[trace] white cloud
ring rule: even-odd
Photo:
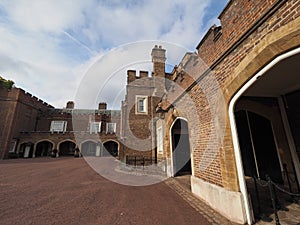
[[[161,40],[182,45],[193,51],[198,42],[206,30],[203,30],[203,22],[206,8],[213,0],[191,0],[187,2],[183,0],[164,0],[136,1],[106,0],[63,0],[0,0],[0,74],[9,79],[13,79],[17,85],[45,100],[57,107],[63,107],[66,101],[71,100],[75,97],[76,91],[87,67],[97,59],[97,54],[105,54],[112,48],[125,43],[146,40]],[[178,63],[182,55],[181,51],[175,51],[170,55],[166,45],[168,60],[174,64]],[[153,42],[149,46],[147,60],[149,59]],[[100,68],[101,74],[105,79],[105,68]],[[113,57],[106,65],[114,65]],[[117,57],[121,57],[123,53],[119,52]],[[124,81],[127,76],[124,72]],[[113,87],[119,86],[113,83]]]
[[[174,45],[173,43],[154,41],[143,41],[139,42],[135,42],[118,47],[97,58],[90,63],[88,69],[85,73],[76,92],[76,96],[75,101],[78,107],[83,108],[96,108],[99,101],[107,101],[110,106],[118,107],[121,105],[116,102],[116,98],[120,100],[120,95],[114,96],[120,92],[124,93],[124,87],[126,83],[127,74],[126,71],[130,69],[147,71],[151,74],[152,69],[151,56],[151,51],[155,44],[164,46],[167,50],[168,64],[173,65],[174,66],[178,61],[178,59],[182,58],[185,52],[189,50],[179,45]]]
[[[22,29],[34,31],[57,32],[70,27],[81,25],[82,22],[84,22],[83,17],[82,10],[84,6],[84,1],[78,0],[66,0],[62,1],[58,0],[45,1],[35,0],[4,0],[1,5],[4,7],[11,21],[23,28]]]

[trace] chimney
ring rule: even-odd
[[[66,105],[66,108],[69,109],[74,109],[74,102],[72,101],[68,101]]]
[[[164,77],[165,77],[165,68],[166,54],[166,50],[161,47],[163,46],[159,46],[155,45],[151,53],[153,65],[153,76]]]
[[[107,103],[103,102],[100,102],[98,108],[100,110],[106,110],[107,108]]]

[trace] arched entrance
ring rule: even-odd
[[[300,59],[300,49],[298,48],[282,55],[276,58],[256,74],[245,84],[240,89],[231,100],[229,107],[229,114],[240,185],[241,191],[244,197],[248,223],[255,221],[251,216],[253,213],[256,219],[260,218],[262,214],[268,216],[273,212],[271,207],[263,203],[271,201],[268,192],[268,187],[260,184],[256,179],[265,180],[267,175],[271,176],[271,180],[279,185],[286,185],[287,182],[282,175],[287,173],[293,176],[293,180],[299,180],[300,174],[300,170],[299,159],[297,155],[297,144],[293,129],[293,125],[300,127],[299,121],[294,113],[300,108],[299,101],[292,100],[291,96],[295,93],[300,93],[300,77],[294,73],[300,69],[299,61]],[[278,195],[282,205],[288,204],[282,196]],[[294,108],[289,108],[291,104]],[[282,187],[288,190],[288,187]]]
[[[59,156],[74,156],[76,145],[74,142],[70,141],[65,141],[59,144]]]
[[[118,143],[114,141],[108,141],[103,144],[104,147],[102,156],[105,157],[111,156],[116,157],[118,156]]]
[[[265,180],[267,175],[271,177],[272,180],[279,183],[283,183],[282,177],[280,163],[278,156],[278,152],[272,127],[271,122],[266,118],[255,113],[246,110],[242,110],[235,113],[239,142],[243,162],[244,172],[246,176],[254,177]]]
[[[96,156],[97,147],[98,148],[100,148],[100,145],[97,145],[97,143],[92,141],[87,141],[83,143],[82,142],[81,148],[81,152],[83,156]]]
[[[18,154],[20,156],[18,157],[31,158],[33,157],[33,154],[34,146],[32,142],[28,142],[26,143],[22,143],[20,146]]]
[[[171,136],[172,152],[173,172],[173,176],[177,176],[190,174],[192,173],[191,166],[191,159],[190,146],[188,128],[188,124],[185,120],[178,118],[173,124],[171,127]]]
[[[47,141],[42,141],[38,143],[37,144],[36,146],[35,157],[39,157],[50,156],[51,153],[53,148],[53,144],[51,142]]]

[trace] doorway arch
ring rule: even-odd
[[[171,146],[171,155],[172,176],[178,176],[183,175],[192,174],[191,156],[190,145],[189,137],[188,124],[186,119],[182,118],[177,118],[173,123],[170,128]]]
[[[119,143],[113,140],[109,140],[103,143],[103,147],[104,147],[102,156],[105,157],[109,156],[118,157],[119,153]]]
[[[284,125],[284,130],[289,143],[290,152],[296,171],[296,175],[299,181],[300,173],[300,169],[299,160],[296,154],[295,145],[292,140],[291,131],[285,114],[284,103],[282,97],[288,93],[294,91],[299,90],[299,80],[294,80],[298,78],[292,74],[291,70],[296,70],[295,66],[299,65],[297,62],[300,55],[300,47],[278,56],[268,64],[262,68],[255,74],[249,78],[248,82],[244,83],[240,88],[233,96],[229,104],[229,120],[231,129],[234,152],[237,169],[239,185],[244,201],[248,225],[253,222],[254,218],[252,218],[253,212],[249,199],[249,195],[246,184],[245,173],[246,168],[243,165],[243,159],[241,147],[239,142],[237,122],[235,116],[235,107],[237,102],[242,96],[251,97],[257,97],[261,98],[265,97],[272,98],[270,97],[277,98],[280,111]],[[282,73],[279,73],[281,69]],[[291,80],[288,78],[294,78]],[[294,67],[289,66],[290,64]],[[259,96],[254,96],[259,94]]]
[[[237,129],[240,148],[244,170],[246,176],[254,177],[260,179],[266,180],[266,175],[270,176],[271,179],[276,182],[283,183],[280,163],[278,155],[278,151],[276,142],[272,127],[270,120],[256,113],[246,110],[241,110],[237,112],[236,111],[235,116]]]
[[[45,140],[38,142],[36,145],[35,153],[35,157],[41,157],[50,156],[51,153],[53,148],[53,143],[51,143],[51,142],[47,140]]]
[[[100,145],[95,142],[96,141],[86,140],[88,141],[84,141],[81,145],[81,149],[80,149],[83,156],[96,156],[97,148],[100,149]]]
[[[73,141],[67,140],[64,141],[58,144],[59,152],[59,156],[74,156],[75,152],[76,145]]]
[[[32,142],[25,142],[20,144],[18,155],[19,153],[19,157],[30,158],[32,158],[33,157],[34,145]]]

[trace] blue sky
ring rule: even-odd
[[[218,22],[217,18],[229,0],[131,0],[127,1],[121,0],[42,0],[0,0],[0,75],[7,79],[13,79],[16,85],[58,108],[62,108],[68,100],[74,100],[78,89],[92,64],[115,49],[119,49],[128,43],[141,42],[147,40],[162,41],[182,46],[189,51],[193,51],[210,26]],[[179,63],[183,55],[173,56],[173,62],[168,64]],[[104,95],[102,101],[110,101]],[[99,74],[104,79],[108,74]],[[118,82],[116,78],[113,82]],[[172,58],[169,54],[168,58]]]

